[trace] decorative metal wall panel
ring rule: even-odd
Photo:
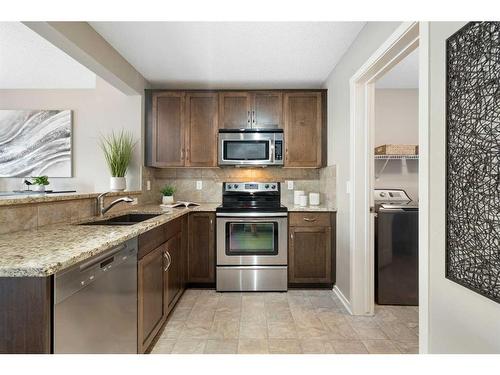
[[[70,110],[0,110],[0,177],[26,177],[47,175],[49,177],[71,177],[72,173],[71,162],[71,143],[72,119]]]
[[[470,22],[447,40],[447,228],[446,273],[447,278],[491,299],[500,303],[500,22]]]

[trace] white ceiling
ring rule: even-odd
[[[418,48],[417,48],[396,65],[375,83],[376,88],[385,89],[409,89],[418,88],[418,80],[419,76],[418,71],[419,66],[418,61]]]
[[[265,88],[318,87],[324,82],[335,65],[346,51],[364,25],[362,22],[179,22],[90,22],[91,26],[99,33],[155,87],[200,88],[204,87],[227,88],[235,87],[248,88]]]
[[[80,88],[95,88],[96,75],[43,38],[19,22],[0,22],[0,89],[57,89]]]

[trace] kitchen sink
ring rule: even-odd
[[[110,218],[82,223],[79,225],[133,225],[158,216],[162,214],[144,213],[130,213],[128,214],[122,215]]]

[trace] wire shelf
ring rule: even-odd
[[[387,165],[390,160],[417,160],[419,159],[419,155],[375,155],[375,160],[385,160],[385,162],[378,172],[375,173],[375,178],[378,179],[384,171]]]
[[[417,160],[419,159],[419,155],[375,155],[375,159],[378,160],[401,160],[406,159],[413,160]]]

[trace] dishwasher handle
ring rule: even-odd
[[[122,244],[124,245],[121,245],[111,249],[105,253],[91,260],[80,265],[79,270],[80,268],[80,272],[82,272],[86,270],[95,266],[95,265],[100,263],[115,255],[117,253],[127,248],[126,244]]]

